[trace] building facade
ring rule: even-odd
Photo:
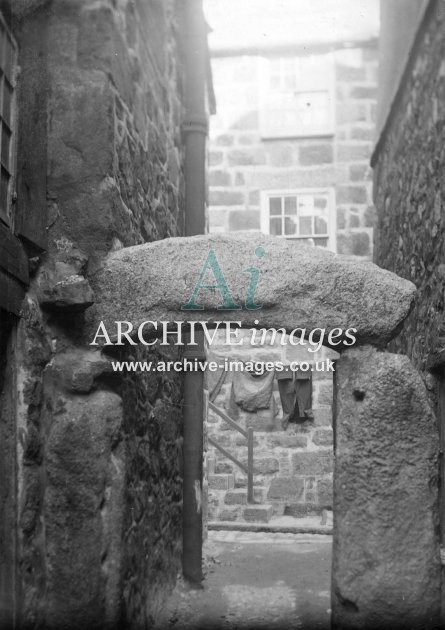
[[[296,243],[301,242],[340,253],[372,259],[375,211],[372,199],[372,172],[370,162],[376,126],[378,69],[378,7],[375,1],[367,4],[366,23],[357,22],[357,8],[343,1],[330,8],[324,3],[283,2],[278,12],[273,3],[261,2],[255,6],[247,0],[234,7],[230,2],[224,7],[210,0],[205,4],[211,29],[210,42],[217,113],[210,120],[209,164],[209,233],[220,234],[234,232],[271,234]],[[333,446],[332,415],[333,384],[332,373],[311,372],[307,415],[283,427],[283,411],[277,374],[269,408],[244,411],[242,405],[231,405],[231,392],[245,376],[231,373],[215,402],[238,419],[242,426],[255,429],[254,463],[257,504],[252,510],[258,520],[270,521],[283,516],[310,517],[314,527],[327,523],[326,511],[332,511]],[[213,473],[209,477],[209,520],[252,520],[246,500],[246,474],[217,450],[211,449]],[[337,355],[324,349],[314,354],[284,342],[271,347],[230,348],[230,358],[247,361],[256,358],[282,361],[287,367],[294,361],[308,361],[312,368]],[[214,413],[209,414],[208,434],[244,462],[246,458],[245,440]],[[303,526],[305,521],[288,519],[291,526]],[[300,380],[308,376],[301,372]]]
[[[375,131],[377,90],[378,28],[371,23],[365,31],[352,27],[348,34],[334,29],[325,33],[306,33],[299,24],[315,10],[306,4],[286,6],[286,20],[295,30],[290,36],[288,30],[265,32],[263,42],[247,31],[244,40],[230,39],[224,17],[215,11],[213,24],[209,1],[209,21],[216,31],[210,37],[215,91],[218,107],[210,125],[209,216],[209,232],[214,233],[238,231],[255,231],[308,242],[340,253],[372,257],[374,214],[371,185],[372,175],[369,165]],[[273,6],[261,7],[266,27],[274,18]],[[227,23],[234,24],[233,15],[228,11]],[[344,19],[338,6],[337,20]]]

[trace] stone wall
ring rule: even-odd
[[[13,601],[15,590],[14,551],[16,543],[16,524],[17,496],[15,474],[16,459],[15,455],[16,439],[14,416],[14,400],[13,391],[14,373],[12,367],[14,359],[13,355],[14,341],[11,334],[13,323],[10,318],[0,309],[0,428],[0,442],[1,446],[0,461],[0,497],[1,505],[0,538],[0,624],[3,628],[11,625],[12,619],[10,606],[9,602]]]
[[[176,235],[182,231],[183,216],[180,202],[182,193],[180,128],[182,109],[180,98],[180,69],[175,65],[177,28],[174,0],[164,3],[153,0],[146,2],[122,2],[116,10],[113,2],[53,3],[49,36],[51,96],[50,106],[51,116],[48,185],[52,246],[57,250],[59,239],[73,241],[90,257],[89,271],[93,265],[95,258],[104,254],[118,241],[124,246]]]
[[[431,376],[426,373],[439,361],[445,347],[443,318],[445,293],[445,212],[445,185],[442,174],[445,163],[444,143],[445,137],[445,68],[443,60],[445,49],[442,32],[445,21],[444,7],[439,3],[429,14],[429,18],[419,34],[419,42],[414,52],[405,83],[401,87],[391,116],[374,156],[374,196],[378,214],[375,250],[375,262],[414,282],[418,290],[414,307],[404,324],[403,330],[391,346],[394,350],[408,354],[432,387]]]
[[[43,59],[45,83],[40,86],[38,120],[48,121],[44,142],[32,146],[32,138],[19,140],[19,162],[27,140],[29,153],[37,152],[47,171],[40,183],[40,196],[47,199],[47,251],[31,259],[32,278],[21,319],[1,345],[9,348],[1,375],[5,383],[14,382],[13,396],[1,398],[2,428],[11,463],[16,459],[8,427],[15,427],[17,439],[17,478],[18,528],[15,557],[1,549],[7,566],[2,572],[1,593],[14,591],[8,584],[18,583],[4,618],[11,620],[14,606],[20,613],[19,622],[29,627],[96,627],[105,624],[147,625],[153,623],[180,567],[181,530],[179,523],[181,492],[180,469],[180,387],[173,374],[149,381],[128,375],[123,384],[113,378],[108,356],[88,347],[91,340],[83,331],[84,311],[95,299],[87,281],[108,251],[183,233],[183,155],[181,133],[183,70],[179,62],[181,15],[175,0],[67,2],[17,2],[13,25],[24,70],[18,82],[18,122],[28,120],[27,98],[30,88],[29,58]],[[13,489],[2,484],[2,507],[14,513]],[[18,182],[18,200],[26,199],[26,184]],[[38,47],[45,48],[45,55],[38,57]],[[2,547],[10,542],[2,535]]]
[[[262,140],[260,134],[261,91],[265,80],[262,69],[265,55],[225,56],[213,57],[213,74],[217,103],[217,116],[212,118],[210,129],[210,166],[209,177],[210,191],[209,228],[212,233],[232,231],[260,231],[260,194],[262,190],[285,190],[327,187],[335,190],[334,232],[337,238],[333,248],[340,253],[371,257],[374,220],[374,208],[372,203],[370,159],[375,126],[377,87],[377,41],[365,46],[334,51],[335,97],[335,119],[333,135],[323,137]]]
[[[182,533],[182,375],[177,373],[162,373],[160,377],[155,374],[138,373],[134,374],[126,372],[123,384],[123,402],[124,414],[123,433],[127,447],[127,467],[126,504],[123,533],[125,556],[122,576],[124,585],[125,621],[138,627],[154,624],[161,614],[166,595],[174,586],[177,574],[181,567]],[[139,346],[134,347],[129,360],[164,361],[179,359],[174,345],[156,351]]]
[[[445,138],[445,76],[443,31],[445,23],[445,12],[442,2],[429,2],[422,22],[417,27],[416,39],[390,112],[387,117],[373,157],[374,177],[374,198],[378,216],[374,255],[376,263],[413,282],[418,289],[413,308],[396,339],[388,346],[395,352],[408,355],[421,375],[428,390],[429,404],[439,412],[439,436],[434,430],[424,431],[427,437],[432,436],[436,448],[443,449],[443,411],[438,403],[439,393],[443,388],[443,368],[445,364],[445,328],[444,319],[445,297],[445,186],[442,175],[445,164],[444,142]],[[443,461],[440,465],[440,479],[434,483],[435,497],[441,501],[440,523],[436,527],[443,542]],[[436,593],[435,585],[425,589],[424,602]],[[386,30],[399,28],[394,17],[386,26]],[[444,609],[444,570],[442,565],[442,616]],[[387,44],[386,55],[392,51]]]

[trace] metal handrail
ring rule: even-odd
[[[247,466],[240,461],[216,441],[208,436],[209,443],[211,444],[225,455],[229,459],[239,466],[243,471],[247,473],[247,503],[254,503],[253,494],[253,430],[250,426],[247,431],[242,428],[225,413],[209,401],[208,407],[218,415],[233,428],[247,438],[248,457],[247,458]]]
[[[213,402],[209,401],[208,404],[209,408],[216,413],[231,426],[240,433],[247,438],[248,432],[245,430],[228,416],[225,412],[218,408]]]

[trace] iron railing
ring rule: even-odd
[[[254,503],[253,494],[253,475],[254,471],[253,466],[253,429],[249,428],[245,430],[229,417],[225,412],[220,409],[213,403],[209,401],[208,405],[211,410],[217,414],[227,423],[233,428],[247,438],[247,467],[244,463],[240,461],[216,441],[209,436],[208,441],[211,445],[217,449],[233,462],[247,474],[247,503]]]

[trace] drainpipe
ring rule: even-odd
[[[207,63],[206,27],[202,7],[202,0],[185,0],[185,38],[186,90],[185,100],[186,110],[183,128],[185,151],[185,236],[205,234],[206,176],[206,142],[208,127],[205,96]],[[184,376],[184,422],[183,445],[183,575],[190,582],[199,583],[203,580],[202,567],[202,543],[203,533],[202,510],[203,444],[204,400],[204,373],[200,371],[185,371]],[[184,354],[184,359],[191,361],[205,359],[203,338],[197,339],[198,345],[188,346]]]
[[[185,0],[185,29],[186,35],[185,48],[186,82],[185,105],[186,111],[183,126],[185,149],[185,235],[190,236],[205,233],[206,177],[206,143],[208,128],[205,93],[206,88],[207,56],[206,26],[202,9],[202,0]]]
[[[184,379],[184,400],[183,459],[183,574],[185,579],[193,583],[199,583],[203,580],[202,567],[203,516],[202,509],[203,447],[204,395],[204,373],[200,371],[185,372]],[[184,354],[184,360],[191,361],[197,360],[202,362],[204,353],[203,348],[203,341],[197,346],[189,346]]]

